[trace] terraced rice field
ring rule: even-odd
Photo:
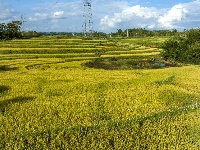
[[[0,42],[0,137],[0,149],[112,149],[200,149],[200,120],[199,116],[200,102],[200,67],[191,65],[161,69],[109,70],[90,68],[86,67],[84,64],[95,59],[103,58],[144,59],[156,56],[162,51],[160,48],[145,46],[135,41],[128,41],[124,40],[120,41],[96,40],[68,39],[44,38],[36,38],[38,39],[3,41]]]

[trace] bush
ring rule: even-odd
[[[163,58],[166,60],[176,61],[184,63],[199,64],[200,64],[200,29],[192,29],[183,33],[185,34],[181,36],[183,37],[172,37],[174,38],[167,40],[163,45],[163,47],[164,51],[162,53]]]

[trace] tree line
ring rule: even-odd
[[[7,23],[0,23],[0,40],[7,40],[23,38],[27,39],[29,38],[45,36],[53,36],[57,38],[73,38],[75,37],[80,38],[84,35],[81,33],[63,32],[45,32],[27,31],[21,31],[22,23],[21,21],[13,21],[6,24]],[[106,38],[109,36],[105,33],[101,32],[94,32],[92,36],[94,38]]]
[[[29,38],[42,36],[46,36],[53,35],[51,36],[58,35],[63,36],[68,38],[76,36],[81,37],[82,35],[82,33],[55,32],[42,32],[30,31],[24,32],[26,31],[19,31],[21,30],[22,22],[20,21],[13,21],[6,24],[4,23],[0,23],[0,40],[5,40],[17,38]],[[172,30],[147,30],[143,28],[133,28],[135,29],[127,29],[123,31],[121,30],[123,29],[118,29],[116,33],[111,33],[107,34],[102,32],[94,32],[92,36],[94,38],[107,38],[114,37],[112,38],[119,37],[123,38],[127,37],[127,30],[128,30],[128,34],[130,38],[136,37],[140,37],[159,36],[172,36],[177,34],[178,33],[176,29]]]
[[[135,28],[131,29],[127,29],[123,31],[122,29],[117,29],[117,32],[113,33],[111,33],[111,36],[114,37],[119,37],[123,38],[127,37],[127,33],[129,38],[140,37],[146,37],[161,36],[173,36],[177,34],[179,34],[179,33],[176,29],[168,30],[148,30],[144,28]]]

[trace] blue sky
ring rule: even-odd
[[[162,29],[176,29],[181,30],[185,29],[196,28],[200,26],[200,0],[148,0],[150,1],[142,0],[92,0],[93,28],[95,31],[108,32],[115,32],[119,29],[134,28],[144,28],[153,30]],[[83,9],[84,0],[0,0],[0,23],[5,23],[9,22],[13,20],[20,20],[23,18],[24,23],[22,29],[26,31],[37,31],[48,32],[52,31],[59,32],[82,32],[83,13],[84,7]]]

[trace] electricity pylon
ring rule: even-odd
[[[83,27],[82,25],[83,29],[83,33],[85,37],[92,36],[93,30],[93,26],[92,15],[91,6],[92,8],[91,4],[91,0],[84,0],[84,6],[83,21]]]

